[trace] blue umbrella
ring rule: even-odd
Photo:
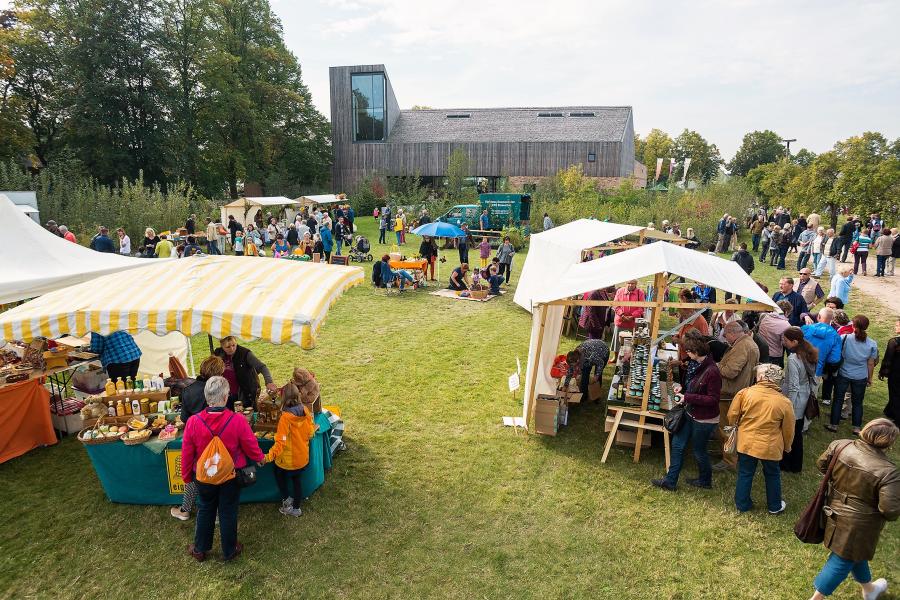
[[[453,238],[466,237],[466,233],[461,229],[453,224],[441,222],[432,222],[420,226],[410,232],[413,234],[423,236],[446,238]]]

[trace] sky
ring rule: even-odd
[[[896,25],[900,20],[900,1],[712,0],[656,2],[645,0],[459,0],[439,2],[421,0],[271,0],[282,22],[288,47],[297,55],[316,107],[329,116],[328,66],[384,63],[402,109],[417,104],[441,109],[513,106],[632,105],[636,131],[644,137],[654,127],[675,136],[688,127],[717,145],[726,161],[732,157],[746,132],[771,128],[783,137],[796,138],[792,151],[805,147],[818,153],[830,149],[836,141],[867,131],[880,131],[890,139],[900,138],[900,44],[896,44]]]

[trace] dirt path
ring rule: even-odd
[[[864,276],[860,273],[853,280],[852,287],[858,289],[882,304],[889,313],[900,315],[900,264],[896,265],[895,276],[875,277],[876,262],[874,256],[870,256],[867,265],[868,276]],[[853,261],[848,261],[851,265]]]

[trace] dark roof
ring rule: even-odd
[[[408,143],[425,142],[546,142],[567,141],[590,142],[615,142],[622,141],[631,116],[631,107],[572,106],[568,107],[534,108],[448,109],[402,110],[400,118],[392,127],[388,142]],[[596,116],[571,116],[572,112],[580,115],[592,113]],[[541,113],[563,116],[537,116]]]

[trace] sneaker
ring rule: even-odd
[[[853,428],[852,429],[852,434],[855,436],[859,436],[861,431],[860,428],[855,427]]]
[[[280,513],[286,516],[298,517],[302,515],[302,511],[299,507],[294,509],[291,505],[288,506],[284,506],[279,509]]]
[[[243,544],[239,542],[236,542],[235,549],[233,553],[229,557],[225,557],[223,560],[227,562],[235,559],[241,555],[243,550]]]
[[[190,512],[183,512],[180,506],[175,506],[170,509],[170,515],[175,518],[181,521],[185,521],[189,520],[190,516]]]
[[[888,586],[888,582],[884,578],[880,578],[872,582],[872,591],[868,593],[863,592],[863,600],[875,600],[882,594],[886,591]]]
[[[669,491],[675,491],[675,487],[665,479],[655,479],[651,480],[651,484],[656,487]]]
[[[188,547],[188,554],[192,557],[199,562],[205,561],[206,557],[206,553],[204,552],[197,551],[194,544],[190,544]]]
[[[281,506],[286,508],[291,506],[293,502],[293,498],[289,497],[285,499],[282,502]]]
[[[785,500],[781,500],[781,505],[779,509],[775,511],[767,511],[772,515],[778,515],[783,513],[786,509],[787,504]]]
[[[724,461],[722,461],[712,466],[713,471],[718,471],[735,470],[732,466]]]
[[[829,424],[824,426],[824,428],[828,431],[832,433],[836,433],[838,430],[838,428]]]
[[[686,483],[694,487],[705,489],[711,489],[712,485],[701,482],[699,479],[686,479]]]
[[[830,406],[831,404],[831,399],[822,399],[822,404],[826,406]]]

